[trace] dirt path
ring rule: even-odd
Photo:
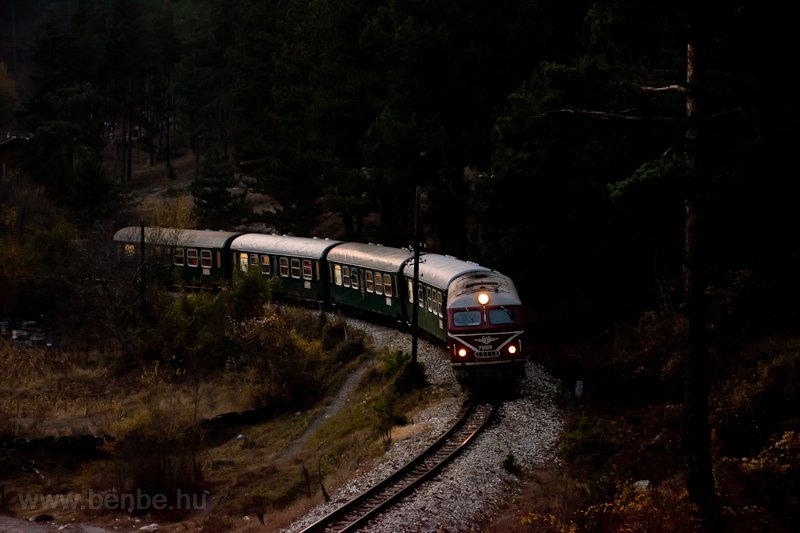
[[[361,365],[358,369],[349,376],[333,400],[328,406],[322,415],[312,422],[306,429],[301,436],[294,440],[284,451],[276,462],[281,463],[290,460],[314,432],[329,418],[341,410],[346,404],[350,394],[366,371],[372,362],[368,361]]]

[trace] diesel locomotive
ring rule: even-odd
[[[446,346],[453,371],[461,386],[481,385],[486,382],[515,383],[524,375],[526,356],[523,307],[513,281],[503,274],[472,262],[434,253],[419,253],[418,290],[414,291],[414,252],[410,249],[328,239],[269,234],[153,227],[131,227],[119,229],[112,238],[122,258],[144,257],[186,287],[218,287],[230,281],[236,269],[243,272],[255,270],[266,276],[282,278],[275,291],[277,296],[337,308],[356,310],[375,317],[387,318],[401,327],[409,327],[417,305],[417,327],[434,341]]]

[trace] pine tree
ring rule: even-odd
[[[219,150],[213,150],[205,157],[199,176],[195,178],[190,188],[194,198],[196,214],[201,222],[212,227],[223,227],[230,216],[239,204],[238,198],[230,191],[237,183],[231,163]]]

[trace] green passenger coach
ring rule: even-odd
[[[323,302],[327,300],[327,271],[324,267],[325,256],[330,249],[338,245],[342,241],[316,238],[248,233],[237,237],[230,243],[232,266],[243,273],[255,269],[270,277],[279,277],[281,282],[276,291],[285,297],[310,301]]]
[[[330,250],[327,257],[330,280],[330,302],[335,305],[343,305],[366,310],[399,320],[404,320],[401,294],[405,289],[400,284],[402,268],[409,260],[413,260],[413,254],[410,250],[363,243],[343,243]]]
[[[230,270],[230,260],[227,250],[232,240],[240,234],[236,232],[169,228],[145,227],[144,232],[145,256],[152,267],[171,273],[175,283],[196,287],[208,287],[226,282]],[[129,259],[141,255],[142,235],[141,227],[129,226],[116,231],[113,239],[122,258]]]

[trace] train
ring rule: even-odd
[[[525,373],[526,351],[523,304],[511,278],[487,267],[451,256],[421,251],[416,255],[412,249],[324,238],[244,232],[135,226],[127,226],[115,232],[113,240],[121,259],[145,258],[169,271],[173,281],[187,287],[218,288],[231,281],[237,270],[245,273],[255,270],[266,276],[281,278],[274,291],[276,297],[358,312],[371,317],[385,319],[403,328],[411,327],[414,317],[419,331],[432,341],[446,347],[452,369],[458,382],[465,388],[494,383],[518,383]],[[417,292],[413,290],[417,263]]]

